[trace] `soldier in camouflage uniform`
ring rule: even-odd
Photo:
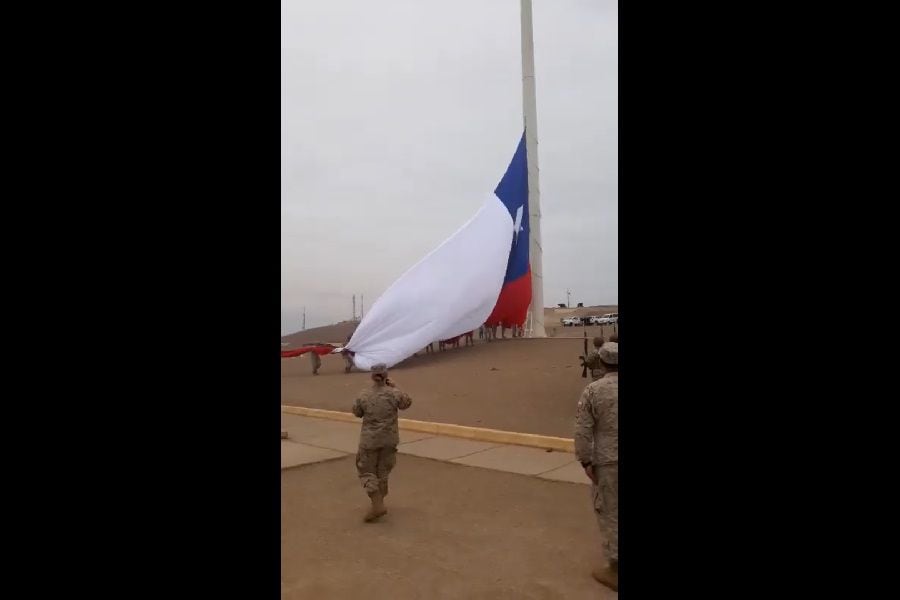
[[[398,422],[397,411],[409,408],[412,401],[407,394],[396,388],[392,380],[388,378],[387,369],[383,363],[372,367],[373,386],[363,391],[353,404],[352,413],[363,420],[356,463],[360,480],[372,503],[371,507],[365,518],[366,523],[372,521],[387,513],[382,500],[388,493],[388,477],[396,462],[396,448],[399,442]]]
[[[354,365],[352,356],[351,352],[346,348],[352,338],[354,332],[351,332],[347,337],[344,345],[344,349],[341,354],[343,359],[345,363],[345,373],[348,374],[351,372]]]
[[[596,580],[614,590],[618,588],[618,343],[606,342],[597,353],[606,370],[606,375],[586,386],[577,405],[574,441],[577,460],[581,463],[592,482],[592,495],[594,508],[603,539],[607,565],[591,573]]]
[[[314,351],[310,351],[309,354],[310,354],[312,370],[313,375],[318,375],[318,371],[321,366],[321,359],[319,355]]]
[[[584,362],[584,363],[591,372],[592,381],[596,381],[604,376],[606,372],[606,369],[600,359],[599,351],[604,343],[603,336],[593,337],[593,343],[594,349],[589,353]]]

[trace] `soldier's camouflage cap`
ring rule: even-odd
[[[373,365],[371,369],[371,373],[374,374],[387,375],[388,371],[387,366],[382,363],[378,363],[380,364]]]
[[[599,351],[599,357],[602,362],[611,365],[618,365],[618,344],[615,342],[605,342]]]

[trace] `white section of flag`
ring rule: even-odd
[[[402,361],[432,342],[457,336],[476,329],[487,319],[493,309],[502,287],[513,237],[513,222],[508,210],[494,194],[490,195],[475,216],[443,243],[406,272],[373,304],[354,333],[347,347],[355,352],[354,361],[357,368],[368,371],[375,364],[383,363],[390,367]]]

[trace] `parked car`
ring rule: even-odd
[[[562,319],[562,323],[564,327],[575,326],[582,326],[582,319],[576,316],[572,316]]]
[[[605,325],[616,324],[618,319],[618,313],[608,313],[596,319],[595,324],[601,325]]]
[[[598,315],[593,315],[589,317],[588,318],[588,324],[592,325],[596,325],[600,324],[600,320],[604,317],[602,317]]]

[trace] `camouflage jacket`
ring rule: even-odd
[[[574,439],[577,460],[582,463],[589,462],[599,466],[618,463],[618,372],[610,372],[600,379],[587,385],[581,396],[576,409],[576,423]]]
[[[604,365],[600,359],[599,351],[596,349],[591,350],[585,359],[584,363],[591,372],[592,377],[595,381],[605,375],[607,371]]]
[[[352,409],[354,415],[363,419],[360,435],[359,448],[367,450],[395,446],[399,443],[398,420],[397,414],[398,410],[405,410],[411,406],[411,400],[409,396],[396,388],[381,384],[375,384],[370,388],[364,390],[354,402]]]

